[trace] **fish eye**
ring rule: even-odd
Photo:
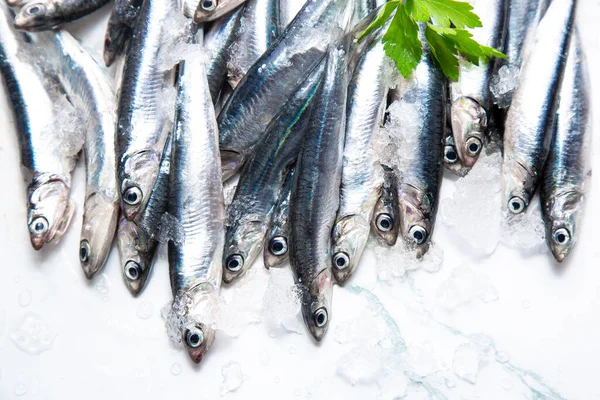
[[[320,328],[324,327],[327,324],[328,320],[328,315],[327,311],[325,307],[321,307],[315,311],[313,315],[314,321],[316,326]]]
[[[515,214],[518,214],[524,211],[525,207],[525,203],[524,203],[523,199],[520,198],[516,196],[513,196],[508,202],[508,207],[511,212]]]
[[[203,332],[201,328],[195,328],[193,329],[188,329],[185,335],[185,340],[187,345],[191,348],[196,348],[200,347],[200,346],[204,340],[204,336]]]
[[[452,164],[458,161],[458,157],[455,146],[448,146],[450,145],[444,147],[444,158],[447,163]]]
[[[333,264],[336,269],[341,270],[347,268],[350,262],[349,256],[344,252],[337,252],[333,257]]]
[[[273,255],[277,256],[281,256],[287,253],[288,249],[287,241],[285,237],[279,236],[272,238],[269,246],[269,250]]]
[[[38,217],[32,221],[29,225],[29,229],[32,234],[40,235],[46,233],[48,229],[48,224],[49,226],[47,219],[43,217]]]
[[[127,279],[131,281],[136,281],[140,278],[141,274],[141,268],[137,262],[133,261],[129,261],[125,264],[124,269],[124,273]]]
[[[571,238],[570,232],[565,228],[558,228],[553,234],[553,239],[556,244],[561,245],[566,245],[570,242]]]
[[[388,214],[381,214],[377,216],[376,223],[377,229],[383,232],[388,232],[392,230],[393,229],[394,221],[392,217]]]
[[[141,189],[135,186],[133,186],[129,188],[123,193],[123,199],[126,204],[134,206],[140,204],[141,201],[143,196]]]
[[[203,10],[208,11],[213,11],[217,6],[217,0],[201,0],[201,6]]]
[[[227,258],[226,264],[226,268],[230,271],[233,272],[237,272],[241,270],[243,266],[244,262],[244,260],[242,256],[238,254],[233,254]]]
[[[424,243],[426,241],[427,237],[427,231],[422,227],[418,225],[415,225],[409,229],[409,234],[415,244],[419,245]]]
[[[80,244],[79,254],[80,262],[85,263],[89,261],[89,257],[91,250],[89,243],[87,240],[82,240]]]
[[[25,13],[31,16],[36,16],[45,13],[46,9],[45,5],[44,5],[40,3],[36,3],[28,7],[25,11]]]
[[[466,143],[467,153],[468,151],[469,155],[474,156],[479,154],[482,148],[482,141],[477,138],[473,137],[469,139],[468,139]]]

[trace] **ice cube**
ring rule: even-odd
[[[440,286],[437,292],[436,299],[438,306],[446,310],[451,311],[462,305],[467,304],[477,299],[486,303],[494,301],[498,299],[498,294],[496,289],[489,278],[483,274],[476,271],[472,268],[468,266],[460,266],[453,269],[450,275]]]
[[[241,387],[246,377],[243,376],[241,367],[239,363],[231,361],[224,365],[221,369],[222,378],[223,378],[220,391],[221,397],[228,393],[235,391]]]
[[[30,312],[23,316],[9,333],[10,338],[17,348],[26,353],[36,355],[48,350],[52,349],[53,342],[56,336],[47,323],[37,314]]]
[[[161,217],[161,221],[158,230],[158,235],[157,240],[162,243],[167,243],[165,242],[171,241],[176,244],[182,244],[185,238],[185,232],[183,227],[177,218],[173,216],[168,213],[164,213]]]
[[[463,343],[456,348],[453,361],[453,370],[458,377],[467,382],[472,384],[476,384],[478,375],[481,367],[488,361],[493,350],[493,343],[492,339],[484,335],[472,335],[469,342]]]
[[[300,334],[304,332],[299,316],[300,310],[300,294],[293,280],[293,277],[289,269],[271,269],[269,272],[269,281],[262,300],[262,312],[264,321],[272,332],[277,332],[281,330]]]
[[[492,94],[495,104],[504,109],[508,108],[511,102],[512,96],[517,86],[520,72],[520,68],[514,66],[503,65],[492,78],[490,85],[490,90]]]
[[[541,206],[539,196],[535,195],[526,211],[520,214],[514,214],[509,212],[505,206],[504,215],[502,222],[502,239],[505,244],[511,247],[517,248],[534,255],[539,253],[539,247],[544,244],[545,237],[545,233],[543,221],[541,217]]]

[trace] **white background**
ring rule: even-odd
[[[63,242],[36,252],[30,246],[26,224],[25,186],[21,176],[12,114],[4,92],[0,97],[0,181],[4,189],[0,201],[0,399],[166,399],[254,398],[374,398],[407,393],[407,398],[494,399],[551,398],[586,399],[600,398],[598,381],[600,352],[600,249],[597,240],[600,181],[594,176],[577,248],[564,265],[557,265],[548,253],[519,251],[501,244],[487,259],[469,256],[468,246],[439,220],[434,239],[445,255],[440,272],[432,273],[418,270],[390,282],[377,282],[380,269],[371,250],[347,288],[335,287],[331,329],[318,346],[302,328],[295,334],[273,328],[273,317],[263,311],[263,291],[270,276],[259,263],[253,267],[254,274],[224,291],[237,324],[240,335],[219,334],[214,346],[199,367],[189,363],[187,354],[170,343],[159,311],[171,298],[164,248],[147,288],[139,298],[133,298],[123,285],[116,248],[96,283],[86,281],[77,260],[81,208]],[[600,18],[600,3],[596,0],[579,0],[578,22],[590,66],[593,104],[600,104],[598,25]],[[54,338],[49,349],[35,356],[19,349],[10,337],[26,315],[39,321],[39,333]],[[105,25],[108,7],[68,27],[100,59]],[[471,349],[475,334],[482,334],[491,345],[481,356],[475,384],[464,381],[453,372],[463,364],[460,349]],[[440,290],[461,270],[477,276],[475,285],[461,280],[456,295],[462,301],[448,311],[440,301]],[[224,394],[223,373],[241,368],[243,382],[236,391]],[[80,162],[74,177],[73,196],[81,207],[85,176]],[[387,374],[405,370],[413,382],[406,388],[407,378],[386,379]],[[452,195],[454,180],[445,178],[442,197]],[[277,280],[291,283],[291,273],[285,269],[276,273]],[[358,286],[370,290],[373,294],[357,295]],[[594,170],[600,171],[600,158],[594,157]],[[386,312],[395,321],[395,325],[381,318]],[[382,305],[377,307],[372,296],[378,296]],[[598,154],[598,140],[594,140],[594,154]],[[390,357],[403,365],[390,365]],[[234,376],[226,383],[236,387]],[[247,324],[240,319],[252,319],[255,323]],[[388,348],[394,343],[396,354]],[[342,334],[350,327],[350,336]],[[222,368],[233,362],[232,369]],[[267,295],[264,301],[275,300]]]

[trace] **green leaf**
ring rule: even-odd
[[[418,25],[408,14],[404,5],[399,3],[396,9],[396,13],[387,31],[383,37],[384,50],[389,57],[393,59],[401,73],[406,78],[410,76],[420,61],[422,54],[422,44],[418,37]]]
[[[488,61],[493,57],[507,58],[504,54],[490,47],[481,45],[471,37],[473,37],[472,33],[464,29],[460,29],[441,27],[428,24],[429,28],[453,43],[454,46],[462,56],[475,65],[479,65],[479,60],[486,62]]]
[[[480,18],[472,12],[473,8],[469,3],[455,0],[407,0],[407,6],[412,17],[419,21],[428,22],[431,17],[436,23],[443,27],[450,27],[452,23],[456,28],[464,29],[465,27],[472,28],[481,27],[482,25]]]
[[[445,75],[453,81],[457,81],[459,76],[459,64],[457,55],[457,50],[452,42],[441,35],[433,29],[430,24],[428,24],[425,31],[425,36],[430,48],[432,56],[434,60],[442,70]]]
[[[389,1],[382,7],[379,13],[376,18],[361,34],[358,39],[358,41],[361,41],[371,33],[385,25],[393,11],[397,8],[400,3],[399,1]]]

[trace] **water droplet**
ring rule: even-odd
[[[102,273],[101,275],[96,278],[96,282],[95,287],[96,291],[103,297],[105,297],[108,295],[110,286],[108,279],[105,273]]]
[[[146,301],[143,301],[138,305],[136,313],[139,318],[142,319],[148,319],[152,317],[154,310],[153,311],[153,306],[150,302]]]
[[[280,382],[280,378],[277,376],[275,376],[273,380],[275,384],[279,384]]]
[[[21,350],[26,353],[36,355],[52,348],[53,341],[57,335],[50,329],[48,324],[37,314],[30,312],[21,318],[10,332],[9,336],[13,343]]]
[[[109,298],[109,296],[103,296],[102,299],[103,302],[108,302]]]
[[[508,362],[510,360],[510,356],[508,353],[501,351],[497,351],[495,355],[495,357],[496,361],[503,364]]]
[[[297,397],[300,396],[301,392],[300,389],[295,389],[293,393],[293,395]]]
[[[19,277],[21,276],[15,276],[14,281],[15,283],[19,283],[21,278]]]
[[[170,371],[172,375],[177,376],[181,374],[182,372],[182,368],[180,364],[176,363],[172,364]]]
[[[453,388],[455,387],[455,383],[452,379],[446,378],[445,379],[445,386],[448,388]]]
[[[294,355],[296,352],[296,348],[294,346],[290,346],[289,350],[288,351],[290,355]]]
[[[32,300],[32,296],[30,291],[28,290],[24,290],[26,291],[21,292],[18,297],[18,302],[21,307],[25,307],[29,306]]]
[[[14,387],[14,394],[17,396],[22,396],[26,394],[28,390],[27,386],[23,383],[21,382],[17,382]]]
[[[530,307],[530,301],[528,300],[523,300],[522,305],[523,308],[525,309],[529,309]]]

